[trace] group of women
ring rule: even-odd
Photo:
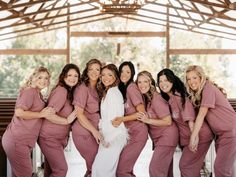
[[[87,170],[84,177],[134,177],[134,166],[147,141],[149,135],[153,143],[153,153],[149,167],[149,177],[173,177],[173,155],[178,144],[182,150],[182,154],[179,165],[182,177],[200,177],[200,171],[203,165],[206,154],[212,141],[215,140],[216,150],[216,157],[214,167],[215,177],[233,177],[233,165],[236,158],[236,114],[221,89],[208,78],[200,66],[189,66],[186,71],[186,85],[169,69],[164,69],[158,72],[156,82],[149,71],[142,71],[138,73],[136,81],[134,81],[135,71],[134,65],[129,61],[124,62],[117,68],[113,63],[103,66],[99,60],[91,59],[87,64],[81,75],[78,67],[73,64],[67,64],[59,75],[58,82],[51,92],[46,102],[40,91],[49,85],[50,75],[47,69],[43,67],[37,68],[22,88],[16,102],[15,113],[13,118],[2,138],[3,147],[11,164],[13,177],[31,177],[32,171],[30,153],[37,141],[45,157],[44,177],[65,177],[68,169],[64,154],[64,149],[67,143],[70,129],[72,133],[72,138],[77,149],[85,161]]]

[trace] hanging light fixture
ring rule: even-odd
[[[136,13],[141,7],[144,4],[144,0],[100,0],[101,6],[101,12],[105,13],[116,14],[125,14]]]

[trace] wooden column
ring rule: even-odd
[[[169,51],[170,47],[170,42],[169,27],[169,5],[168,4],[167,9],[166,18],[167,16],[166,23],[167,23],[166,26],[166,67],[169,68],[170,62],[170,55]]]
[[[70,63],[70,56],[71,58],[70,53],[70,16],[67,16],[67,46],[66,51],[67,49],[66,56],[66,62],[67,64]],[[68,7],[67,10],[68,10],[68,15],[70,12],[70,7]],[[70,5],[68,2],[68,6]]]

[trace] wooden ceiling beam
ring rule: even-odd
[[[217,55],[232,54],[236,54],[236,49],[170,49],[169,53],[171,54],[169,55],[193,55],[204,54]]]
[[[3,29],[10,27],[25,25],[31,23],[39,22],[52,19],[57,18],[69,16],[71,15],[83,13],[95,10],[97,10],[97,8],[90,8],[92,9],[88,9],[77,11],[78,12],[69,13],[61,14],[57,16],[55,16],[49,17],[44,19],[44,18],[34,20],[30,22],[17,23],[15,24],[4,26],[0,27],[0,30]],[[39,27],[41,27],[40,25]]]
[[[212,6],[226,9],[230,10],[234,10],[231,8],[226,4],[221,4],[212,2],[205,0],[183,0],[185,1],[189,1],[193,3],[198,3],[202,5],[209,6],[207,7],[212,7]]]
[[[234,18],[229,17],[218,13],[219,14],[212,14],[204,12],[199,11],[192,9],[186,9],[178,7],[171,5],[168,6],[173,9],[184,10],[182,11],[188,12],[197,13],[195,14],[204,15],[210,17],[223,19],[227,20],[234,21],[236,22],[236,19]],[[156,5],[164,7],[168,8],[167,7],[168,5],[166,5],[156,2],[147,2],[150,4]]]
[[[115,17],[113,16],[108,16],[110,17],[105,17],[97,19],[90,20],[83,22],[76,23],[74,24],[70,24],[70,26],[76,26],[80,25],[94,22],[104,20],[110,19]],[[46,31],[42,30],[37,32],[32,32],[24,34],[21,34],[14,37],[8,37],[0,39],[0,41],[6,40],[13,39],[17,37],[22,37],[32,35],[42,33]],[[67,24],[63,26],[56,26],[55,28],[55,26],[52,28],[47,29],[47,31],[58,30],[58,29],[62,29],[67,27]],[[105,14],[100,14],[103,15]],[[65,24],[64,22],[63,24]]]
[[[29,27],[19,30],[11,31],[13,32],[8,32],[0,34],[0,36],[1,36],[17,33],[21,33],[27,31],[34,30],[38,30],[36,29],[41,28],[45,31],[48,31],[48,29],[50,26],[54,26],[58,25],[69,22],[66,20],[62,21],[61,21],[50,24],[46,24],[39,27],[33,27],[29,28]],[[102,16],[106,14],[100,13],[98,14],[88,16],[82,17],[71,19],[70,18],[70,22],[78,21],[79,20],[83,20],[89,18],[93,18],[98,16]]]
[[[0,49],[0,55],[66,55],[66,49]]]
[[[220,35],[215,34],[197,31],[190,31],[192,32],[205,35],[209,35],[211,36],[223,38],[236,41],[235,35],[231,35],[232,37],[233,38],[227,37],[226,37],[222,35],[218,34]],[[136,21],[138,21],[151,24],[156,25],[162,26],[166,27],[166,25],[159,23],[151,21],[139,19],[134,17],[128,17],[128,19]],[[175,26],[171,24],[168,26],[171,28],[187,31],[190,32],[189,30]],[[127,17],[123,16],[120,17],[123,18],[127,19]]]
[[[40,14],[42,13],[46,13],[59,10],[65,9],[69,8],[83,5],[91,3],[92,2],[87,1],[89,2],[84,2],[70,5],[60,6],[62,7],[57,7],[49,9],[45,9],[37,11],[38,12],[33,12],[25,14],[22,14],[21,12],[20,17],[27,17]],[[0,21],[9,20],[17,18],[19,18],[19,15],[13,15],[0,19]],[[57,2],[58,1],[54,2],[57,3]]]
[[[71,32],[71,37],[165,37],[166,35],[166,33],[164,32],[157,32],[147,31],[149,32],[144,31],[140,32],[126,32],[122,31],[110,32],[94,32],[88,31],[78,32],[75,31]]]
[[[58,10],[54,16],[57,16],[61,13],[62,9]],[[46,19],[49,17],[50,13],[49,11],[44,17]],[[55,18],[51,19],[51,20],[48,24],[50,25],[54,22]],[[45,21],[46,20],[40,22],[41,26],[42,26]],[[69,1],[67,0],[64,4],[63,6],[67,5],[65,4],[69,4],[67,2]],[[56,3],[54,4],[53,4],[52,8],[54,8],[57,3]],[[68,15],[67,17],[69,17]],[[68,8],[69,8],[69,7],[68,6]],[[69,13],[69,12],[68,11],[68,13]]]
[[[33,18],[25,17],[21,17],[22,13],[23,15],[24,13],[27,8],[25,6],[22,11],[19,12],[13,9],[9,10],[9,11],[13,13],[13,15],[19,16],[19,18],[22,18],[25,22],[30,23],[31,23],[36,26],[38,26],[38,24],[34,22],[31,21],[35,20]],[[6,7],[9,5],[7,3],[3,2],[1,2],[1,5]]]
[[[7,4],[7,6],[2,6],[3,1],[0,1],[0,4],[2,7],[1,6],[0,11],[9,10],[11,10],[17,8],[23,7],[27,7],[40,3],[42,3],[50,1],[56,1],[54,0],[39,0],[37,1],[33,1],[25,3],[17,4],[13,5],[15,4]]]
[[[224,24],[219,24],[208,21],[207,19],[205,20],[191,19],[182,16],[181,18],[183,19],[190,20],[201,23],[205,23],[205,21],[207,21],[207,24],[214,25],[221,27],[225,27],[227,28],[236,30],[236,27],[231,26]],[[142,8],[142,11],[145,11],[157,14],[157,17],[160,13],[162,15],[166,15],[166,13],[162,12],[160,12],[153,10],[145,8]],[[180,18],[178,15],[170,14],[168,15],[171,17]]]
[[[224,33],[230,35],[236,35],[236,31],[235,33],[232,33],[224,31],[214,29],[210,29],[198,26],[200,27],[198,27],[199,29],[208,30],[213,32],[217,32]],[[147,18],[153,20],[157,20],[161,21],[166,22],[166,20],[155,17],[152,17],[138,14],[134,14],[134,16],[138,16],[143,18]],[[169,19],[169,23],[173,24],[186,26],[185,24],[170,20]],[[189,28],[188,29],[188,30],[186,28],[187,31],[191,31],[193,30],[189,30],[190,27],[192,28],[196,26],[193,25],[188,25]]]

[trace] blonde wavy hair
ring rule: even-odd
[[[49,77],[49,82],[50,80],[50,74],[47,68],[41,66],[37,68],[34,70],[34,71],[29,77],[26,81],[22,86],[20,89],[21,90],[26,89],[24,88],[34,87],[35,82],[40,74],[41,73],[45,72],[46,73],[47,73]]]
[[[150,82],[150,88],[148,92],[144,94],[143,94],[145,101],[145,105],[146,107],[148,103],[151,102],[152,99],[155,92],[157,91],[155,81],[152,76],[150,72],[146,71],[142,71],[138,73],[137,78],[135,82],[138,86],[138,80],[140,76],[144,76],[147,77]]]
[[[188,66],[185,72],[185,81],[187,90],[190,96],[190,98],[194,106],[194,107],[199,108],[201,103],[202,95],[202,91],[207,80],[208,81],[210,82],[214,85],[223,93],[226,98],[227,96],[227,95],[225,91],[222,87],[220,87],[215,83],[211,81],[210,80],[208,76],[207,77],[202,67],[197,65],[190,65],[192,66]],[[194,71],[200,78],[200,85],[198,90],[197,91],[193,91],[190,87],[187,82],[187,73],[192,72],[190,71]]]

